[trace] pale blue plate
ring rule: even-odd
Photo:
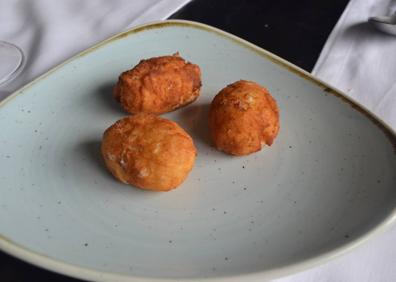
[[[1,147],[0,186],[0,249],[39,266],[80,278],[113,281],[136,281],[164,279],[245,281],[249,279],[267,279],[291,273],[325,261],[350,249],[395,221],[396,181],[395,134],[361,107],[349,101],[341,94],[289,63],[241,39],[206,25],[183,21],[170,21],[141,26],[114,37],[80,54],[31,83],[3,102],[0,108]],[[202,95],[195,103],[165,116],[178,122],[193,136],[199,153],[194,169],[187,180],[180,188],[168,193],[158,193],[142,191],[117,182],[104,168],[99,149],[103,130],[126,114],[111,98],[111,89],[121,72],[134,66],[141,59],[178,52],[185,58],[201,66],[203,77]],[[213,149],[207,137],[207,110],[210,102],[219,89],[239,79],[253,80],[267,87],[278,102],[281,114],[281,131],[273,146],[246,157],[230,157]]]

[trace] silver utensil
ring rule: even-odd
[[[19,75],[24,66],[25,60],[24,54],[22,50],[17,46],[9,42],[1,41],[0,39],[0,85],[5,84],[9,82]]]
[[[395,35],[396,35],[396,11],[393,15],[389,16],[378,16],[370,17],[368,20],[374,27],[383,32],[388,34]]]

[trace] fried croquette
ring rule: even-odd
[[[279,111],[276,102],[267,89],[254,82],[241,80],[226,86],[216,95],[211,104],[209,114],[209,126],[210,134],[216,148],[227,153],[234,155],[246,155],[261,150],[263,144],[271,145],[278,133],[279,129]]]
[[[198,97],[200,93],[201,83],[201,74],[199,66],[186,61],[177,53],[171,56],[156,57],[140,61],[134,68],[122,73],[119,78],[118,82],[114,88],[113,93],[115,98],[128,113],[137,113],[141,112],[159,114],[172,111],[195,101]]]
[[[101,149],[104,160],[107,167],[114,176],[123,183],[130,184],[143,189],[158,191],[167,191],[175,188],[181,184],[186,178],[193,166],[197,152],[192,139],[181,127],[174,122],[157,116],[152,114],[142,113],[126,117],[118,121],[110,127],[104,133]]]

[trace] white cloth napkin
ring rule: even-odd
[[[327,42],[315,66],[313,73],[323,80],[337,87],[374,112],[382,119],[396,130],[396,37],[379,32],[367,23],[368,17],[378,15],[391,15],[396,9],[396,0],[351,0],[339,21],[329,37]]]
[[[48,0],[2,0],[0,4],[0,40],[11,42],[19,46],[24,52],[27,58],[25,69],[17,79],[0,88],[0,101],[20,87],[77,53],[129,27],[146,22],[164,19],[186,4],[189,0],[86,0],[64,0],[60,1]]]
[[[351,0],[327,41],[313,71],[316,76],[343,91],[348,95],[374,112],[396,131],[396,37],[380,33],[372,28],[367,22],[368,16],[392,14],[396,9],[396,0]],[[386,282],[396,282],[396,226],[393,226],[389,231],[373,239],[350,253],[319,267],[275,281],[279,282],[333,282],[367,282],[371,281]]]

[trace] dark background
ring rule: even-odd
[[[277,0],[273,1],[263,0],[194,0],[169,18],[192,20],[208,24],[229,32],[255,44],[299,66],[308,71],[312,70],[327,38],[346,6],[348,0]]]
[[[194,0],[169,18],[176,19],[184,19],[196,21],[211,25],[234,34],[268,50],[308,71],[311,71],[318,57],[327,38],[346,6],[348,0],[278,0],[274,1],[258,0]],[[0,281],[9,282],[41,281],[66,282],[77,282],[82,280],[73,279],[38,268],[14,258],[0,251]]]

